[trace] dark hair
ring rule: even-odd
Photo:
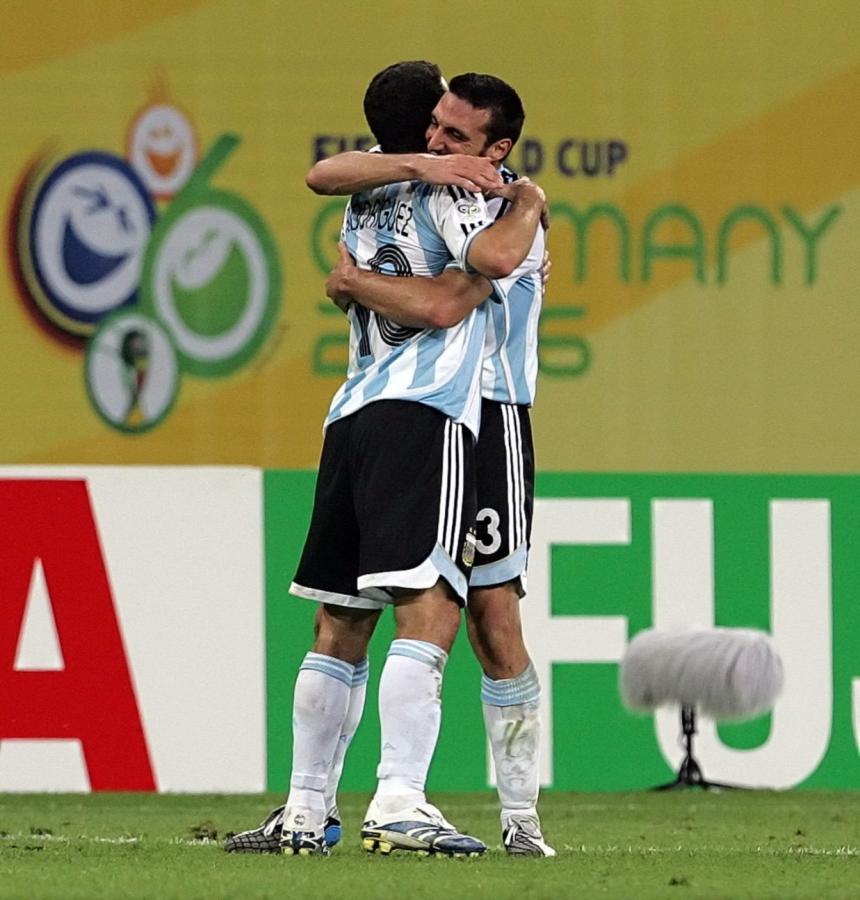
[[[449,87],[450,92],[476,108],[489,110],[490,115],[486,128],[487,146],[505,138],[509,138],[515,145],[521,134],[525,116],[520,98],[515,89],[502,80],[492,75],[472,73],[465,73],[452,78]]]
[[[371,130],[384,152],[426,152],[426,133],[429,126],[432,111],[445,92],[445,88],[440,69],[436,64],[425,61],[404,61],[389,66],[380,72],[371,80],[364,97],[364,110],[366,119]]]

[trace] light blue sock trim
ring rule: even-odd
[[[429,642],[411,639],[395,639],[391,644],[388,651],[388,656],[397,655],[408,657],[424,663],[443,672],[449,655],[438,646]]]
[[[507,707],[525,704],[536,704],[539,700],[541,691],[536,672],[531,662],[520,675],[510,679],[493,680],[483,674],[481,684],[481,700],[488,705],[500,707]]]
[[[339,659],[311,651],[307,653],[300,667],[300,671],[305,670],[311,670],[320,672],[344,683],[347,687],[351,687],[355,668],[352,664]]]
[[[351,686],[354,688],[366,684],[369,678],[369,661],[367,657],[355,665]]]

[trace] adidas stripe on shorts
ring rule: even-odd
[[[534,451],[528,406],[496,402],[485,398],[482,402],[480,433],[476,449],[477,512],[475,560],[469,583],[474,587],[497,585],[516,580],[520,594],[525,593],[524,576],[526,571],[534,502]]]
[[[290,593],[320,602],[378,610],[392,602],[392,588],[420,590],[432,587],[441,576],[451,585],[461,602],[465,604],[468,580],[474,554],[475,484],[475,439],[469,430],[430,406],[412,401],[380,400],[328,426],[325,434],[310,528]]]

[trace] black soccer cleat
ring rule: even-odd
[[[258,827],[228,837],[224,845],[224,850],[229,853],[241,852],[246,853],[280,853],[280,843],[283,820],[284,806],[282,805],[273,810]]]
[[[258,827],[227,837],[224,846],[224,851],[232,853],[282,853],[281,843],[285,805],[281,805],[272,811]],[[340,841],[342,830],[338,811],[335,806],[330,812],[325,821],[324,830],[325,842],[330,849]]]

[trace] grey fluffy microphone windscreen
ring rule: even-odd
[[[766,633],[734,627],[681,631],[647,630],[636,635],[629,645],[621,661],[620,688],[623,701],[631,710],[648,711],[667,704],[694,707],[702,714],[718,720],[741,720],[755,716],[771,709],[783,685],[783,666],[772,640]]]

